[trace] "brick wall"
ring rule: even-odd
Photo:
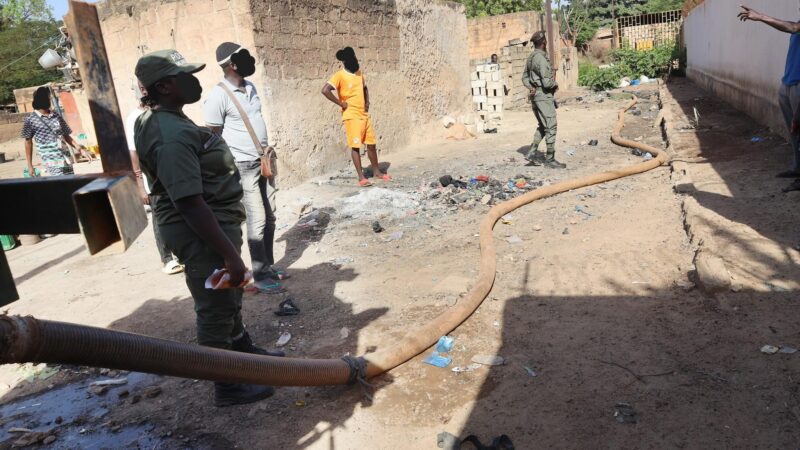
[[[25,113],[18,113],[14,114],[6,113],[0,113],[0,143],[20,138],[20,135],[25,117],[29,114]]]
[[[494,53],[499,54],[501,48],[508,45],[510,40],[517,39],[527,41],[534,32],[545,28],[542,15],[534,11],[524,12],[495,16],[475,18],[468,20],[468,35],[469,59],[487,59]]]
[[[176,48],[191,62],[206,62],[208,67],[197,75],[207,93],[222,76],[214,57],[216,46],[223,41],[237,42],[250,49],[257,57],[257,72],[251,79],[260,91],[271,142],[278,150],[281,183],[291,184],[345,165],[349,159],[338,109],[321,95],[321,89],[329,77],[342,66],[334,57],[338,49],[349,45],[355,49],[369,86],[372,116],[380,150],[392,150],[405,146],[425,125],[449,113],[467,110],[469,89],[466,28],[463,5],[439,0],[295,0],[289,1],[205,0],[107,0],[101,7],[102,25],[121,108],[125,116],[134,106],[135,101],[130,88],[136,61],[142,54],[164,48]],[[202,125],[201,103],[186,107],[187,115]]]
[[[232,41],[253,49],[253,21],[248,0],[107,0],[98,5],[102,28],[116,90],[123,118],[137,105],[133,90],[135,64],[142,55],[153,51],[174,48],[181,52],[189,62],[207,63],[206,69],[197,74],[205,91],[209,91],[222,78],[222,71],[216,63],[215,52],[217,46],[224,41]],[[188,116],[202,125],[202,101],[184,108]],[[262,86],[263,74],[258,68],[251,80],[258,86]]]

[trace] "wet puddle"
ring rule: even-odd
[[[71,449],[143,448],[149,449],[171,447],[163,438],[154,433],[155,424],[143,423],[113,427],[108,425],[110,409],[126,399],[119,399],[119,393],[127,390],[131,395],[159,381],[159,376],[140,373],[127,373],[127,383],[123,385],[109,386],[105,395],[97,396],[89,392],[90,384],[108,377],[90,377],[82,381],[65,385],[24,398],[0,405],[0,448],[5,448],[24,434],[8,432],[14,428],[24,428],[37,432],[47,432],[52,430],[57,439],[48,448]]]

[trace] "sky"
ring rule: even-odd
[[[62,19],[65,14],[67,13],[68,9],[68,0],[47,0],[48,5],[52,6],[54,18],[58,20]],[[96,0],[88,0],[92,3],[96,2]]]

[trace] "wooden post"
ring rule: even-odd
[[[65,19],[72,43],[75,48],[84,88],[86,89],[91,113],[101,153],[103,171],[107,174],[128,174],[132,176],[132,164],[109,63],[98,16],[96,6],[80,1],[70,0],[70,10]]]
[[[556,63],[555,52],[556,43],[554,39],[553,21],[552,12],[551,0],[545,0],[546,22],[547,37],[550,62],[555,66]]]

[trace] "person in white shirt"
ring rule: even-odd
[[[148,181],[141,171],[138,162],[138,156],[135,149],[134,136],[134,127],[137,119],[147,108],[142,101],[143,95],[137,82],[132,88],[137,100],[137,107],[132,110],[128,115],[124,124],[127,142],[131,156],[132,163],[143,202],[147,209],[149,209],[148,205],[155,204],[157,197],[150,194],[149,185]],[[169,275],[177,274],[184,271],[184,267],[166,246],[161,238],[157,224],[153,219],[152,223],[155,239],[156,246],[160,256],[162,265],[162,272]]]

